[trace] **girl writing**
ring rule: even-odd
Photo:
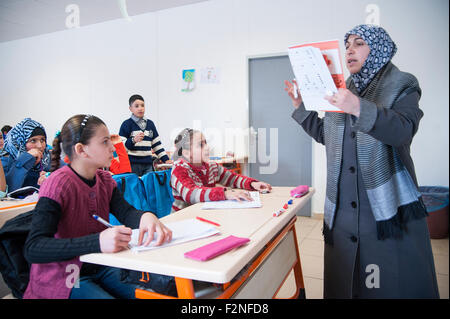
[[[114,150],[109,132],[103,121],[92,115],[75,115],[67,121],[53,143],[52,160],[55,171],[49,176],[40,189],[39,200],[35,208],[31,229],[25,245],[25,256],[31,264],[30,279],[24,298],[134,298],[135,285],[120,281],[121,269],[82,263],[79,259],[80,255],[91,253],[113,253],[126,249],[131,239],[132,228],[139,228],[139,245],[143,243],[144,234],[149,233],[144,245],[148,245],[153,239],[155,230],[157,234],[156,246],[171,240],[172,232],[160,222],[154,214],[137,210],[125,201],[110,173],[101,169],[111,162]],[[124,226],[108,228],[93,218],[94,214],[108,221],[110,210]],[[61,144],[64,152],[69,158],[70,164],[58,169],[61,153]]]

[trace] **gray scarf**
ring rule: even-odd
[[[358,130],[356,136],[357,154],[362,176],[374,217],[376,221],[378,238],[382,239],[390,237],[396,237],[401,234],[405,224],[408,220],[423,217],[427,214],[421,200],[421,195],[410,174],[401,160],[394,147],[385,144]],[[327,112],[324,118],[324,132],[327,157],[327,185],[324,216],[324,234],[326,242],[332,230],[338,195],[338,184],[341,171],[343,140],[345,121],[345,114],[341,113]],[[414,90],[421,92],[417,79],[410,74],[399,71],[390,61],[386,66],[382,68],[362,92],[358,93],[351,77],[347,81],[347,87],[356,95],[375,104],[379,107],[391,108],[395,102]]]

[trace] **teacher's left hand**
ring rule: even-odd
[[[328,95],[324,97],[329,103],[337,107],[346,113],[351,114],[359,118],[360,112],[360,102],[359,98],[350,91],[351,90],[340,88],[337,93],[332,96],[328,96]]]

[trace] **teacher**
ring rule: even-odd
[[[346,82],[348,89],[340,89],[332,96],[324,97],[333,105],[341,109],[342,113],[328,112],[320,119],[317,112],[306,111],[300,95],[294,97],[294,84],[285,81],[287,91],[295,108],[292,116],[310,136],[326,147],[327,167],[327,180],[323,231],[325,244],[324,257],[324,298],[439,298],[434,262],[426,220],[427,213],[422,201],[410,152],[410,146],[423,114],[418,104],[421,94],[419,83],[413,75],[401,71],[390,61],[398,49],[384,28],[372,25],[359,25],[345,34],[345,63],[351,75]]]

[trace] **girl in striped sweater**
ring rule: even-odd
[[[202,133],[195,130],[186,128],[179,134],[175,140],[174,166],[172,171],[171,184],[175,201],[172,207],[172,212],[174,212],[199,202],[227,200],[252,200],[248,191],[254,191],[271,190],[271,185],[233,172],[214,162],[209,162],[209,147]],[[240,190],[227,189],[227,187],[236,188]],[[218,183],[224,186],[215,186]]]

